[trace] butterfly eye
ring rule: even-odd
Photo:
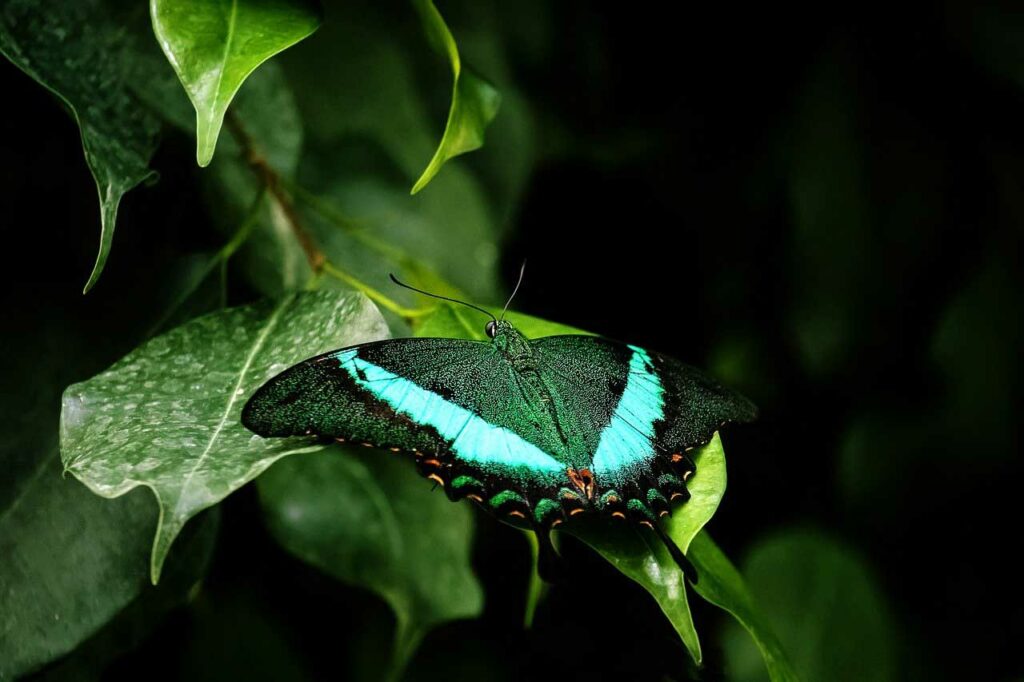
[[[487,336],[491,338],[495,338],[497,330],[497,324],[494,320],[487,322],[485,328],[485,332]]]

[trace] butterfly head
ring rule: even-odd
[[[494,320],[492,319],[486,323],[484,331],[487,336],[492,339],[496,339],[498,335],[513,329],[511,323],[503,320]]]
[[[485,332],[492,340],[493,345],[501,352],[511,359],[526,358],[532,355],[528,339],[508,321],[499,319],[488,322],[485,327]]]
[[[490,338],[497,341],[499,338],[509,334],[519,334],[511,323],[505,320],[499,319],[488,321],[485,326],[485,334]]]

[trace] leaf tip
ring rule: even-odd
[[[204,168],[210,164],[215,152],[220,132],[223,124],[224,112],[214,113],[208,117],[200,114],[197,107],[196,150],[196,158],[198,166]]]
[[[111,184],[104,186],[97,182],[97,188],[99,193],[101,225],[100,243],[98,253],[91,272],[83,289],[83,295],[87,294],[96,284],[103,271],[111,248],[113,235],[120,201],[123,193]]]
[[[410,196],[413,196],[420,192],[430,181],[434,174],[428,168],[414,184],[410,191]]]

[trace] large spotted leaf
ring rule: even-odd
[[[286,455],[321,447],[304,440],[258,439],[242,427],[239,414],[247,397],[270,376],[305,358],[338,347],[383,338],[388,333],[383,318],[366,297],[352,293],[325,292],[296,294],[277,301],[230,309],[196,319],[141,346],[105,372],[65,390],[61,420],[61,450],[65,468],[99,495],[115,498],[141,485],[151,488],[159,503],[160,515],[151,557],[151,577],[155,583],[171,544],[187,520],[206,507],[212,506]]]

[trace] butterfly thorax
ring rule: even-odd
[[[518,372],[537,372],[537,360],[528,338],[514,328],[511,323],[503,320],[497,322],[495,326],[496,330],[492,342],[495,347]]]

